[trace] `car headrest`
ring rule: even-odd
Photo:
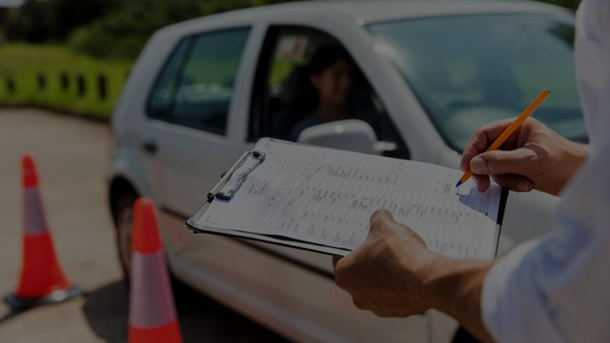
[[[309,88],[311,88],[309,77],[308,66],[305,65],[294,68],[288,78],[286,78],[282,85],[281,90],[279,94],[279,98],[286,104],[294,104],[297,100],[300,95]]]

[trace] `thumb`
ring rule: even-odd
[[[503,150],[498,150],[482,153],[473,158],[470,162],[470,167],[473,173],[483,175],[496,175],[509,174],[528,175],[528,172],[531,168],[531,163],[537,157],[533,150],[525,148],[519,148],[519,149],[507,151]]]
[[[336,272],[337,266],[337,265],[339,262],[343,257],[341,256],[332,256],[332,260],[333,268]]]
[[[392,225],[390,224],[395,222],[392,215],[388,210],[384,209],[379,209],[372,214],[370,218],[369,237],[379,234],[386,229],[388,225]]]

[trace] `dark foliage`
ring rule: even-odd
[[[130,59],[135,58],[152,33],[158,29],[167,25],[193,18],[235,9],[291,1],[296,0],[139,0],[135,1],[107,0],[28,0],[19,10],[18,15],[5,24],[5,36],[10,41],[24,41],[34,43],[52,42],[66,43],[75,50],[100,58]],[[577,9],[579,0],[541,0],[572,9]]]

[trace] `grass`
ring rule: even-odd
[[[12,44],[0,45],[0,105],[19,106],[38,106],[100,119],[107,120],[111,117],[115,105],[118,100],[132,62],[128,61],[103,61],[79,54],[63,47],[44,45]],[[101,97],[99,89],[99,77],[106,78],[106,97]],[[68,79],[67,88],[63,89],[62,74]],[[84,85],[84,92],[79,93],[79,77]],[[38,77],[44,78],[45,87],[40,87]],[[13,80],[14,90],[10,90],[9,80]]]

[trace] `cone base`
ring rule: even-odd
[[[83,290],[77,286],[73,285],[64,290],[57,290],[52,292],[46,296],[39,298],[23,298],[13,294],[9,294],[4,297],[4,301],[15,311],[19,311],[42,305],[60,303],[81,296],[85,294]]]
[[[180,329],[178,322],[175,320],[160,327],[142,328],[134,327],[130,325],[128,336],[128,342],[131,343],[181,343],[182,341]]]

